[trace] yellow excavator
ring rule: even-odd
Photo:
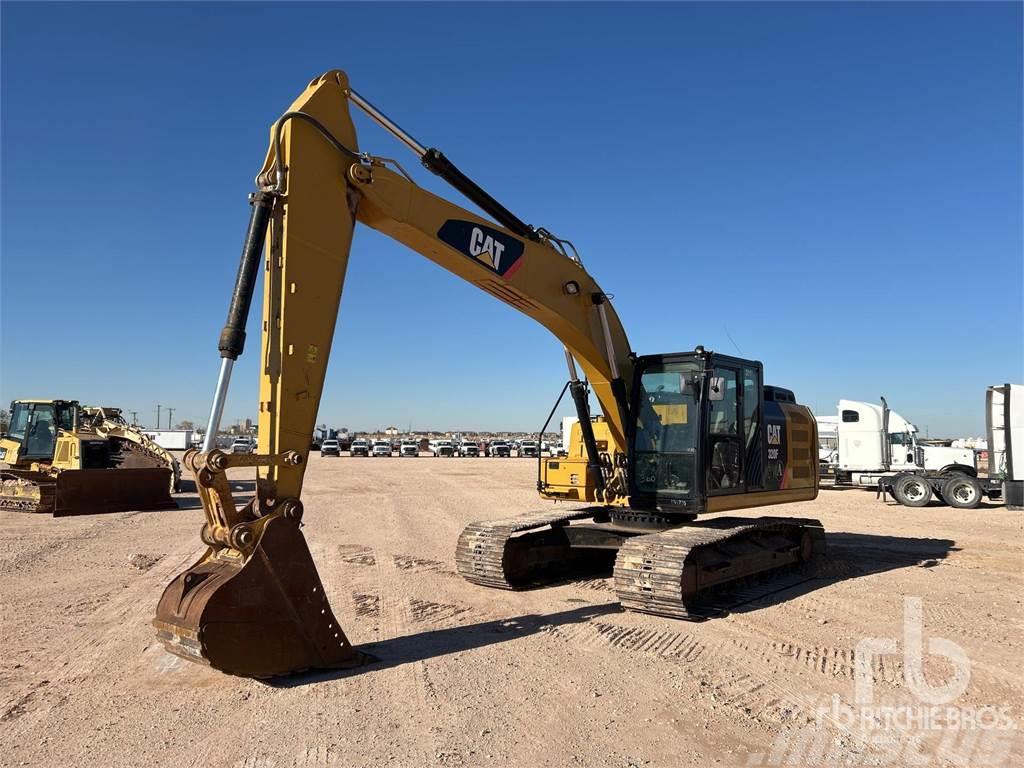
[[[695,348],[692,352],[636,356],[608,297],[584,268],[573,244],[544,228],[527,225],[470,179],[437,149],[424,147],[353,89],[341,70],[316,78],[271,128],[269,148],[251,200],[251,213],[227,320],[219,341],[221,366],[204,447],[186,454],[184,464],[194,474],[206,517],[201,536],[207,548],[199,561],[171,581],[159,601],[153,625],[168,651],[232,674],[265,678],[307,669],[356,667],[369,658],[351,645],[335,618],[300,529],[304,509],[300,495],[356,222],[383,233],[547,327],[563,344],[570,391],[578,416],[567,457],[541,459],[537,486],[542,498],[570,502],[541,512],[472,524],[460,535],[455,554],[458,571],[476,585],[512,589],[539,586],[613,559],[614,588],[624,609],[690,619],[708,595],[816,560],[824,551],[824,531],[816,519],[701,515],[813,499],[817,496],[817,438],[814,418],[789,390],[763,384],[762,364]],[[217,433],[234,362],[244,349],[246,320],[260,270],[264,274],[258,451],[247,456],[224,453],[208,440]],[[487,219],[421,188],[396,161],[359,151],[349,105],[359,108],[416,154],[422,163],[486,213]],[[242,505],[235,501],[225,473],[234,467],[256,467],[256,496]],[[590,391],[600,404],[601,415],[589,412]]]
[[[16,400],[11,405],[10,425],[7,434],[0,439],[0,461],[6,466],[0,470],[0,508],[65,516],[136,510],[153,510],[176,507],[170,493],[178,491],[181,471],[179,463],[171,454],[125,420],[119,408],[83,406],[76,400]]]

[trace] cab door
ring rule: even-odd
[[[741,367],[716,361],[711,375],[707,381],[707,404],[705,448],[706,475],[705,485],[708,496],[742,492],[746,491],[745,466],[746,441],[743,426]]]
[[[708,496],[733,494],[762,489],[764,485],[763,392],[761,363],[717,355],[712,360],[713,366],[707,385],[706,431],[703,442],[705,449],[705,487]]]

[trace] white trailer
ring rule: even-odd
[[[988,387],[986,393],[986,421],[989,456],[989,477],[1002,482],[1004,500],[1009,509],[1024,509],[1024,384],[1007,384]]]
[[[578,417],[572,416],[567,416],[562,418],[561,428],[562,438],[561,443],[562,449],[558,455],[566,455],[571,442],[572,426],[578,422]]]
[[[144,430],[143,432],[147,437],[158,445],[167,450],[178,450],[183,451],[192,447],[193,430]]]

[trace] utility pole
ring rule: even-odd
[[[161,405],[157,403],[157,412],[156,429],[159,430],[161,421]]]
[[[168,429],[172,429],[172,419],[174,408],[169,407],[167,408],[168,414]]]
[[[136,425],[137,423],[137,412],[135,411],[128,411],[130,412],[132,421],[131,420],[132,425]]]

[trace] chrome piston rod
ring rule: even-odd
[[[234,362],[233,358],[223,357],[221,361],[219,376],[202,448],[203,453],[211,451],[216,447],[216,437],[219,430],[225,404]]]

